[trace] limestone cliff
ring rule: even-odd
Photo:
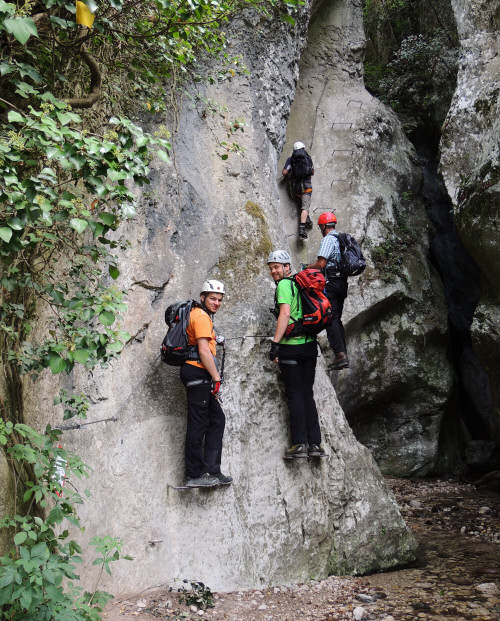
[[[264,264],[270,247],[291,248],[295,265],[314,256],[319,239],[313,235],[305,249],[296,245],[296,214],[283,189],[276,184],[278,162],[295,139],[305,140],[316,161],[314,215],[334,205],[342,225],[365,242],[370,257],[401,216],[423,239],[427,235],[419,201],[412,201],[400,212],[395,204],[401,191],[414,191],[419,181],[411,150],[394,116],[364,91],[361,78],[362,34],[361,8],[353,2],[339,0],[304,9],[295,28],[243,14],[235,25],[237,49],[242,52],[251,74],[226,85],[204,87],[200,101],[216,100],[231,112],[212,114],[186,98],[178,104],[176,121],[165,119],[174,131],[173,165],[155,165],[149,191],[141,195],[140,216],[121,234],[131,241],[130,250],[121,256],[121,282],[128,290],[129,309],[124,326],[134,337],[119,360],[90,377],[78,373],[67,379],[68,388],[84,389],[93,397],[89,421],[117,416],[115,421],[64,432],[64,445],[76,450],[93,469],[90,500],[80,512],[88,535],[108,533],[123,536],[134,561],[116,568],[108,588],[117,594],[183,578],[200,580],[217,589],[287,583],[334,573],[362,573],[390,568],[411,560],[416,546],[369,451],[353,437],[321,358],[318,365],[315,393],[329,462],[285,464],[281,455],[288,442],[286,405],[276,368],[266,358],[269,342],[258,335],[272,335],[274,320],[269,313],[275,291]],[[186,404],[177,371],[158,362],[158,349],[165,330],[162,313],[169,302],[196,296],[206,275],[224,280],[228,291],[215,323],[228,340],[224,408],[227,418],[222,467],[235,478],[232,487],[213,492],[169,490],[167,484],[182,481]],[[373,365],[393,351],[392,323],[408,336],[408,366],[419,347],[424,347],[432,364],[425,380],[431,385],[443,361],[441,307],[422,250],[416,244],[401,263],[394,281],[380,268],[371,267],[353,288],[348,311],[350,334],[360,342],[351,345],[354,368],[370,377],[360,399],[378,383]],[[26,398],[35,423],[60,423],[60,414],[50,406],[54,380],[47,376],[35,391],[30,385]],[[235,117],[246,119],[245,133],[237,132],[244,155],[223,160],[216,154]],[[422,326],[425,310],[412,310],[428,297],[436,308]],[[416,461],[421,465],[432,459],[432,441],[426,442]],[[425,408],[422,427],[437,425],[431,404]],[[398,381],[394,367],[385,377],[390,390]],[[91,570],[82,572],[84,581],[92,585],[95,576]],[[436,386],[437,399],[445,399],[442,389]],[[303,46],[300,83],[296,83]],[[418,346],[410,342],[416,330]],[[398,238],[402,252],[407,242]],[[396,319],[396,305],[403,320]],[[334,124],[344,120],[350,127]]]
[[[499,230],[500,180],[499,142],[500,136],[500,62],[498,36],[500,21],[500,10],[497,1],[475,1],[454,0],[453,4],[462,50],[456,91],[444,126],[441,144],[441,168],[446,185],[453,201],[457,229],[464,244],[481,271],[481,298],[472,323],[472,341],[479,360],[471,357],[463,373],[474,385],[476,398],[483,413],[484,424],[482,431],[469,448],[471,462],[477,461],[492,465],[496,464],[493,452],[500,438],[500,396],[497,379],[500,370],[499,347],[500,342],[499,325],[500,274],[499,270],[500,246]],[[493,394],[493,402],[487,398],[488,383]],[[486,370],[482,374],[479,359]]]
[[[364,44],[361,7],[350,0],[332,0],[302,8],[295,27],[243,13],[233,23],[233,45],[243,56],[250,74],[219,85],[191,87],[189,96],[175,102],[175,115],[155,119],[173,130],[172,165],[153,164],[149,190],[140,194],[139,217],[120,233],[132,245],[120,256],[121,283],[128,291],[129,310],[123,327],[134,336],[118,361],[88,377],[80,371],[63,380],[67,389],[85,390],[92,398],[89,421],[112,418],[117,420],[64,432],[64,445],[77,451],[94,470],[89,486],[93,495],[81,512],[88,533],[123,536],[135,562],[118,566],[107,588],[118,594],[184,578],[202,580],[215,589],[287,583],[334,573],[363,573],[393,567],[413,558],[415,545],[372,457],[386,473],[421,476],[435,469],[449,413],[456,407],[444,289],[427,255],[434,232],[425,214],[417,156],[393,113],[364,89],[362,63]],[[275,290],[264,263],[270,248],[289,248],[296,268],[315,259],[320,237],[314,228],[305,244],[297,240],[297,209],[277,178],[295,140],[304,141],[315,162],[312,219],[333,208],[342,230],[351,232],[361,242],[369,265],[363,276],[351,280],[344,314],[351,366],[346,372],[327,372],[331,352],[325,337],[314,388],[329,462],[287,465],[280,456],[288,441],[286,406],[277,370],[266,358],[274,322],[268,311]],[[498,16],[494,0],[453,0],[463,53],[457,89],[444,129],[441,165],[447,188],[454,199],[458,229],[487,282],[473,325],[474,343],[487,370],[498,373]],[[158,361],[158,349],[165,330],[162,313],[170,302],[196,296],[206,276],[224,279],[228,292],[215,323],[228,340],[223,405],[227,418],[222,469],[235,477],[233,487],[211,492],[170,490],[166,484],[182,481],[186,403],[178,372]],[[25,384],[26,410],[33,425],[60,424],[62,415],[52,405],[56,381],[47,375],[38,385]],[[236,140],[243,151],[221,160],[225,142]],[[91,585],[96,577],[91,570],[83,572],[84,581]],[[497,438],[497,422],[491,420],[491,440]]]
[[[368,267],[361,277],[351,279],[344,315],[351,365],[349,370],[331,374],[339,400],[358,439],[372,451],[383,472],[404,476],[417,473],[423,476],[433,469],[437,460],[439,432],[449,403],[452,383],[452,370],[447,357],[447,332],[446,313],[441,284],[429,264],[427,250],[431,233],[420,193],[421,175],[414,149],[405,136],[395,115],[364,89],[362,74],[363,41],[359,14],[348,11],[341,2],[320,10],[309,31],[307,46],[300,63],[300,78],[287,129],[287,140],[280,164],[290,152],[292,143],[299,138],[311,149],[316,167],[313,190],[312,207],[315,219],[323,211],[334,210],[338,219],[338,229],[350,232],[359,240],[368,259]],[[305,264],[315,259],[320,240],[319,233],[313,232],[306,246],[295,241],[297,214],[283,188],[281,194],[281,212],[296,255]],[[322,343],[327,361],[332,353],[324,337]],[[332,49],[336,51],[336,62],[331,67]]]

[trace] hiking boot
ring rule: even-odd
[[[324,449],[321,445],[315,444],[310,444],[308,449],[308,453],[309,457],[327,457],[326,451]]]
[[[285,451],[284,457],[285,459],[306,458],[308,457],[308,450],[306,444],[296,444],[291,447]]]
[[[299,237],[304,240],[308,238],[308,236],[305,230],[305,224],[300,224],[299,229]]]
[[[217,477],[206,473],[199,477],[193,478],[188,479],[186,483],[186,487],[213,487],[218,485],[219,481]]]
[[[229,485],[232,483],[233,479],[231,476],[225,475],[221,473],[220,473],[213,475],[218,481],[219,486],[220,485]]]
[[[308,229],[312,229],[313,227],[313,223],[311,219],[308,214],[305,224],[305,228]]]
[[[347,354],[346,352],[340,352],[335,355],[331,369],[336,370],[344,369],[349,367],[349,363],[348,359]]]

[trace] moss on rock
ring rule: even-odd
[[[267,256],[272,248],[272,244],[263,210],[258,204],[248,200],[244,207],[243,212],[229,232],[224,238],[224,251],[220,257],[218,265],[223,280],[228,279],[234,271],[243,272],[251,275],[257,274],[261,271]],[[240,230],[244,226],[245,236],[235,230],[236,225]],[[250,215],[250,222],[247,221]]]

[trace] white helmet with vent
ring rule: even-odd
[[[283,250],[275,250],[270,253],[267,260],[267,264],[273,263],[290,264],[292,260],[290,255],[287,251]]]
[[[200,294],[207,293],[219,293],[224,295],[225,292],[224,285],[221,281],[210,279],[204,282],[201,289]]]

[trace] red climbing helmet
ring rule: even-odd
[[[337,219],[333,212],[325,212],[320,215],[318,219],[318,225],[322,225],[335,224],[337,223]]]

